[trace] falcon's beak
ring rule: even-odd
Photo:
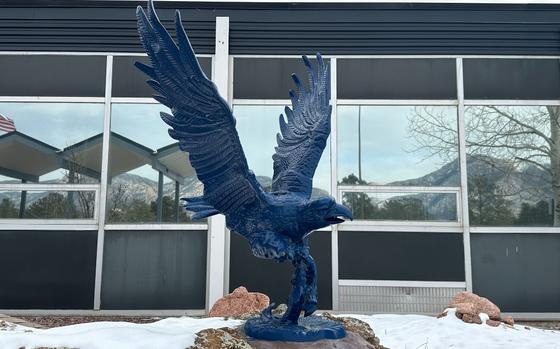
[[[336,204],[329,212],[326,218],[325,219],[331,224],[338,224],[343,222],[347,220],[347,219],[352,220],[353,218],[351,210],[349,209],[345,206],[338,204]]]

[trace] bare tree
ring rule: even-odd
[[[119,183],[111,185],[111,190],[109,194],[108,203],[108,215],[107,220],[110,222],[115,222],[122,221],[125,215],[128,204],[129,195],[127,194],[128,186],[124,183]]]
[[[71,151],[67,154],[66,163],[66,171],[64,177],[65,182],[78,184],[81,183],[91,183],[95,180],[85,174],[88,169],[82,165],[83,161],[77,153]],[[76,197],[74,200],[74,195],[69,193],[67,205],[68,205],[68,211],[75,211],[74,201],[76,201],[79,209],[78,215],[82,218],[92,218],[94,214],[95,204],[95,193],[91,191],[79,191],[76,193]]]
[[[503,188],[496,195],[512,196],[524,194],[525,199],[529,197],[540,198],[551,192],[555,203],[554,212],[554,226],[560,226],[560,126],[559,121],[560,107],[488,106],[472,106],[466,108],[466,121],[465,126],[467,155],[469,159],[484,162],[503,172],[506,177],[518,174],[522,170],[524,176],[533,176],[533,180],[527,182],[534,183],[523,188],[512,186]],[[453,161],[457,153],[457,136],[456,125],[450,124],[444,116],[432,107],[417,107],[409,117],[408,132],[415,142],[414,151],[422,151],[428,157],[437,157],[446,161]],[[500,166],[496,166],[496,160],[503,160]]]

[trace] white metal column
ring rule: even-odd
[[[461,209],[463,229],[464,260],[465,268],[465,273],[466,289],[472,292],[472,274],[471,255],[470,232],[469,214],[468,205],[467,170],[467,165],[465,131],[465,112],[463,74],[463,62],[462,58],[456,58],[456,65],[457,94],[458,100],[458,139],[459,149],[460,171],[461,197]]]
[[[107,56],[106,71],[105,107],[104,114],[101,169],[100,188],[98,216],[98,232],[96,258],[95,280],[94,293],[94,309],[99,311],[101,300],[101,288],[102,278],[103,260],[105,225],[108,178],[110,136],[111,122],[111,104],[113,56]]]
[[[222,215],[216,215],[209,218],[208,223],[207,275],[206,302],[207,312],[215,302],[224,295],[225,276],[226,242],[226,234],[225,217]],[[216,85],[220,94],[224,99],[228,100],[229,94],[228,88],[229,72],[229,17],[216,17],[216,29],[215,52],[213,63],[213,72],[212,79]]]
[[[342,199],[338,197],[337,178],[337,109],[337,58],[330,58],[330,86],[332,111],[331,118],[330,152],[331,184],[331,196],[335,197],[340,204]],[[333,310],[339,310],[339,298],[338,247],[338,225],[332,225],[331,241],[332,277],[332,306]]]

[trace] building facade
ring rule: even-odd
[[[331,66],[332,133],[314,178],[314,195],[331,195],[352,208],[356,220],[312,233],[311,245],[319,273],[319,308],[344,312],[437,313],[457,291],[471,290],[494,301],[504,312],[528,319],[560,318],[560,106],[560,4],[352,2],[224,2],[156,1],[161,21],[171,30],[174,10],[180,9],[187,32],[204,70],[233,108],[241,141],[250,166],[266,189],[270,187],[275,137],[291,84],[290,73],[304,74],[300,55],[321,52]],[[133,61],[146,61],[136,32],[135,7],[146,3],[134,1],[0,1],[0,267],[0,312],[129,313],[203,314],[217,298],[241,285],[267,294],[279,304],[288,296],[291,265],[253,258],[245,240],[226,230],[221,216],[194,222],[180,208],[180,198],[203,191],[185,155],[168,135],[158,113],[166,109],[153,100],[144,76],[133,67]]]

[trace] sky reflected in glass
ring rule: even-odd
[[[234,114],[237,121],[236,127],[250,168],[257,176],[265,176],[270,180],[273,175],[273,163],[272,156],[275,152],[276,140],[276,136],[279,131],[279,116],[284,113],[284,106],[278,105],[268,105],[264,106],[253,105],[249,106],[245,105],[234,106]],[[330,192],[330,149],[328,141],[314,176],[313,183],[313,188],[319,188],[326,193]]]
[[[155,151],[165,146],[178,142],[171,138],[168,133],[169,126],[160,118],[160,112],[170,113],[168,108],[159,104],[112,104],[111,131],[152,150]],[[138,175],[152,180],[157,182],[158,174],[151,166],[145,165],[128,172],[128,173]],[[166,177],[164,177],[165,182],[172,181]]]
[[[396,183],[394,182],[416,179],[440,169],[458,156],[457,147],[444,156],[439,155],[425,149],[421,146],[416,128],[418,117],[425,114],[425,107],[404,106],[339,106],[337,123],[338,133],[338,181],[351,174],[359,178],[359,155],[361,142],[361,179],[369,184],[376,185],[396,184],[407,185],[407,183]],[[451,131],[444,136],[450,142],[456,142],[456,107],[439,106],[437,107],[426,107],[434,115]],[[431,185],[428,179],[425,183],[415,183],[412,185]],[[451,178],[450,182],[459,184],[458,178]],[[456,169],[454,176],[458,173],[458,163]]]
[[[101,136],[103,128],[103,120],[104,104],[78,103],[0,103],[0,114],[13,120],[16,131],[30,138],[30,143],[20,146],[20,150],[31,147],[39,142],[61,150],[95,136]],[[40,181],[62,180],[68,170],[57,169],[40,176]],[[0,177],[0,180],[15,180],[8,177]],[[5,131],[0,131],[0,136],[6,135]],[[10,154],[10,156],[18,158],[18,154]]]

